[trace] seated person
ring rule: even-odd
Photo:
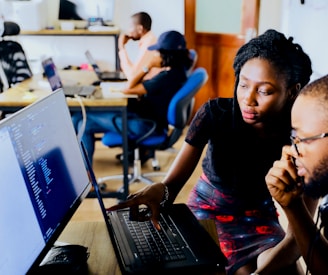
[[[151,30],[152,20],[149,14],[145,12],[139,12],[132,15],[130,19],[131,19],[129,31],[120,35],[118,41],[119,54],[120,64],[122,70],[126,76],[129,81],[144,68],[142,67],[152,59],[152,52],[148,50],[148,47],[156,43],[157,42],[157,38]],[[136,57],[133,62],[131,57],[126,49],[126,45],[132,41],[138,41],[138,52]],[[152,68],[152,70],[145,74],[144,78],[148,79],[152,77],[160,71],[160,68]]]
[[[328,256],[327,207],[324,211],[324,204],[321,204],[319,211],[321,222],[320,228],[324,228],[323,236],[320,232],[310,213],[312,212],[305,204],[304,194],[310,196],[315,200],[328,195],[328,93],[328,75],[312,82],[302,89],[295,102],[292,109],[292,129],[291,138],[293,146],[284,146],[280,160],[276,161],[266,176],[266,181],[268,189],[273,198],[280,204],[285,213],[297,245],[310,273],[314,275],[317,274],[328,274]],[[327,204],[328,197],[325,197],[322,202]],[[262,270],[257,270],[261,274]]]
[[[124,93],[129,94],[135,94],[139,96],[138,99],[129,99],[128,108],[129,117],[133,116],[137,119],[128,118],[128,129],[130,134],[132,133],[137,136],[141,136],[149,129],[149,125],[142,122],[137,118],[144,118],[154,120],[157,124],[157,130],[162,130],[168,127],[167,118],[167,112],[169,103],[172,98],[185,82],[187,78],[185,68],[190,66],[192,62],[189,57],[189,53],[184,36],[180,33],[176,31],[169,31],[161,34],[157,43],[149,47],[148,50],[156,51],[149,63],[145,64],[146,69],[141,71],[132,79],[128,81],[128,85]],[[95,139],[94,134],[117,130],[113,123],[113,117],[121,113],[113,111],[111,112],[87,112],[87,118],[84,132],[82,138],[91,162],[93,156]],[[153,67],[160,67],[164,70],[149,80],[143,80],[144,75]],[[73,124],[77,132],[83,124],[82,116],[79,112],[72,115]]]

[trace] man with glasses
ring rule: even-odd
[[[307,270],[314,274],[328,274],[328,244],[326,231],[320,229],[327,227],[328,199],[328,81],[328,75],[313,82],[302,89],[293,106],[291,116],[293,129],[291,135],[292,146],[285,146],[282,151],[282,155],[280,160],[276,161],[266,176],[266,183],[271,195],[281,206],[285,213],[300,252],[307,266]],[[307,197],[312,198],[312,203],[310,207],[316,207],[319,199],[323,198],[318,210],[318,216],[315,222],[311,214],[312,210],[306,207],[305,202]]]

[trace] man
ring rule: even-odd
[[[131,24],[129,32],[124,34],[120,35],[118,43],[119,51],[119,55],[121,68],[129,81],[137,74],[142,71],[148,73],[149,69],[146,66],[152,58],[154,53],[148,50],[148,47],[156,43],[157,39],[151,30],[152,20],[148,13],[143,12],[139,12],[131,16]],[[138,55],[134,62],[132,62],[125,47],[127,43],[132,40],[135,41],[139,41],[139,50]],[[150,78],[155,74],[146,74],[145,79]]]
[[[321,215],[321,221],[319,225],[313,221],[311,213],[314,209],[308,209],[305,205],[305,195],[313,198],[313,202],[312,206],[316,207],[319,198],[328,195],[328,137],[328,103],[328,75],[313,82],[302,89],[293,106],[292,111],[292,132],[291,136],[292,146],[285,146],[282,151],[282,155],[280,160],[276,161],[266,176],[266,183],[271,195],[281,206],[285,213],[297,245],[301,254],[304,259],[308,269],[312,275],[319,274],[328,274],[328,246],[327,237],[319,230],[323,227],[327,227],[325,214],[328,211],[322,203],[319,208],[319,215]],[[327,197],[322,200],[325,202]]]

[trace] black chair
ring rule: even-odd
[[[206,82],[208,78],[207,71],[203,68],[199,67],[192,72],[183,86],[175,95],[170,102],[167,115],[169,125],[169,129],[164,131],[161,133],[155,133],[156,124],[153,125],[153,129],[147,133],[142,137],[128,137],[130,143],[134,150],[134,159],[133,172],[129,178],[129,183],[138,182],[142,182],[148,184],[152,184],[153,182],[149,177],[165,175],[165,173],[154,172],[146,174],[142,174],[141,169],[141,162],[139,156],[139,148],[145,148],[151,150],[165,150],[170,148],[175,144],[182,134],[190,119],[194,103],[194,96]],[[108,132],[103,135],[102,143],[110,148],[122,146],[122,134],[112,132]],[[98,184],[104,184],[106,181],[114,179],[121,179],[123,175],[116,175],[99,178],[98,180]],[[154,170],[160,170],[160,167],[154,154],[153,165]],[[148,119],[147,122],[151,122]]]
[[[6,21],[4,23],[4,32],[2,35],[2,39],[0,42],[0,64],[6,79],[2,79],[2,83],[7,83],[9,88],[13,85],[31,77],[32,76],[32,72],[29,65],[24,51],[22,47],[18,42],[11,40],[7,40],[7,37],[17,35],[20,33],[20,28],[18,24],[14,22]]]

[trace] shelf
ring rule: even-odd
[[[91,31],[87,29],[76,29],[69,31],[65,31],[58,29],[45,29],[36,31],[22,30],[21,29],[20,35],[49,35],[68,36],[77,35],[82,36],[80,35],[92,36],[92,35],[96,36],[117,35],[120,33],[119,28],[115,27],[111,27],[111,30]]]

